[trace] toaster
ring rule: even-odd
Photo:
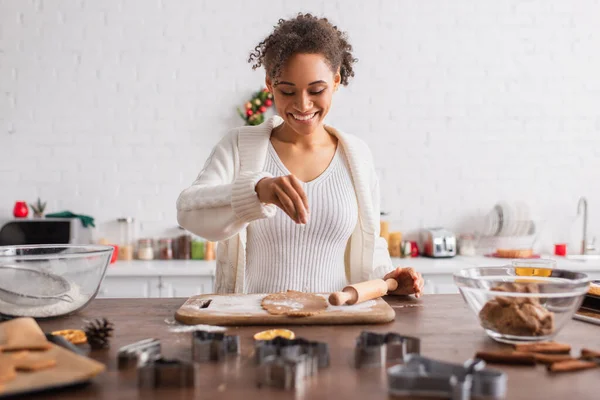
[[[421,243],[423,255],[436,258],[454,257],[456,254],[457,242],[455,234],[450,231],[443,228],[431,228],[425,229],[421,232]]]

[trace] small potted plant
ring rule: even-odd
[[[34,204],[29,204],[32,209],[34,213],[34,217],[39,218],[43,217],[47,202],[41,202],[40,198],[38,198],[36,203]]]

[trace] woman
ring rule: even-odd
[[[257,126],[245,126],[233,130],[217,144],[195,182],[181,193],[177,201],[178,221],[182,227],[211,241],[218,241],[216,285],[216,293],[271,293],[289,290],[309,292],[329,292],[341,290],[345,285],[375,278],[396,278],[400,284],[394,294],[421,296],[423,278],[411,268],[393,268],[385,239],[380,237],[379,186],[370,152],[364,141],[324,124],[334,93],[354,75],[352,49],[344,34],[325,19],[301,13],[296,18],[280,21],[271,34],[255,48],[249,59],[254,69],[264,66],[266,71],[266,86],[273,96],[278,115]]]

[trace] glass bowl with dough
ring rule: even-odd
[[[462,269],[454,274],[454,280],[464,300],[477,317],[481,326],[490,337],[500,342],[511,343],[543,341],[551,340],[568,322],[580,306],[589,287],[589,279],[587,274],[554,268],[525,268],[509,265],[498,267],[477,267]]]
[[[71,314],[85,307],[97,294],[114,250],[112,246],[92,245],[18,245],[16,246],[0,246],[0,314],[18,317],[49,318]]]

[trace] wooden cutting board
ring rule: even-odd
[[[351,324],[375,324],[391,322],[395,319],[395,311],[381,298],[350,306],[335,306],[329,305],[325,311],[319,314],[308,317],[292,317],[281,315],[273,315],[262,309],[261,301],[268,294],[242,294],[238,295],[201,295],[190,297],[179,309],[175,315],[175,319],[181,323],[189,325],[201,324],[226,326],[241,325],[328,325]],[[318,294],[326,299],[330,294]]]
[[[592,311],[584,310],[579,309],[572,318],[582,321],[592,323],[598,325],[600,325],[600,313]]]
[[[0,385],[0,398],[8,396],[22,395],[46,390],[56,388],[64,387],[88,381],[105,370],[105,366],[97,361],[76,354],[59,346],[52,344],[52,347],[43,354],[48,357],[56,360],[56,366],[54,367],[33,372],[17,372],[16,378]]]

